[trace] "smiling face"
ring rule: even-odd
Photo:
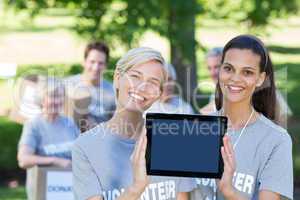
[[[106,67],[106,54],[103,52],[99,51],[95,49],[92,49],[88,54],[83,64],[84,71],[83,73],[85,74],[89,81],[94,82],[96,82],[100,80],[101,75],[103,71]]]
[[[146,110],[160,97],[161,91],[161,87],[164,80],[164,72],[163,65],[159,62],[152,60],[132,67],[122,75],[118,74],[115,75],[115,85],[118,92],[118,109],[125,109],[131,111],[137,111],[142,112]]]
[[[45,95],[42,102],[42,108],[44,113],[46,114],[50,114],[54,115],[58,114],[62,111],[64,103],[64,89],[60,88],[53,91],[45,94]]]
[[[233,48],[228,50],[225,54],[223,63],[220,68],[219,75],[219,79],[220,87],[224,97],[224,101],[236,103],[241,102],[251,103],[251,99],[256,87],[261,86],[264,81],[265,77],[265,72],[260,73],[260,66],[259,68],[260,60],[260,56],[247,49],[241,49]]]
[[[162,102],[166,102],[171,99],[174,95],[176,83],[175,80],[173,80],[171,76],[168,76],[167,81],[164,83],[163,88],[163,89],[160,99]]]

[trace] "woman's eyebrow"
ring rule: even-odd
[[[256,68],[257,67],[250,66],[245,66],[241,68],[246,69],[247,69],[250,70],[248,69],[255,70]],[[223,65],[228,65],[234,68],[234,65],[231,64],[227,62],[223,63]]]
[[[248,66],[244,66],[246,67],[243,67],[243,69],[251,70],[255,70],[255,67]]]
[[[150,79],[154,81],[156,81],[160,83],[162,81],[158,79],[159,78],[151,77]]]
[[[232,67],[235,67],[233,65],[227,62],[224,62],[223,65],[228,65]]]
[[[129,70],[130,72],[134,72],[140,74],[141,74],[143,73],[137,70]]]
[[[160,83],[162,81],[158,79],[159,78],[153,77],[148,78],[154,81],[156,81]],[[130,72],[138,73],[139,75],[143,75],[143,73],[137,70],[130,70]]]

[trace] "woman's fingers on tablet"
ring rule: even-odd
[[[224,170],[221,181],[222,183],[226,183],[228,184],[232,182],[232,179],[235,169],[234,169],[230,160],[230,158],[226,152],[225,153],[225,149],[223,146],[221,149],[221,152],[224,164]]]
[[[224,171],[227,171],[230,166],[229,160],[227,155],[225,151],[225,148],[223,147],[221,147],[221,152],[224,164]]]
[[[147,140],[147,138],[144,134],[143,138],[143,142],[141,147],[141,151],[139,155],[140,156],[139,159],[142,163],[144,166],[146,162],[145,156],[146,154]]]
[[[232,154],[234,154],[234,151],[233,146],[230,140],[230,138],[228,141],[229,149]]]
[[[146,135],[147,133],[147,131],[145,127],[143,127],[141,135]]]
[[[229,137],[227,136],[225,137],[224,138],[224,143],[225,151],[227,155],[229,162],[232,168],[235,169],[235,155],[234,150]]]
[[[230,142],[230,140],[228,136],[225,136],[223,139],[224,146],[223,146],[221,151],[224,162],[225,167],[227,167],[231,172],[235,170],[235,156],[233,148]]]
[[[219,190],[224,194],[224,193],[232,190],[232,185],[233,173],[234,173],[229,165],[228,159],[224,149],[224,147],[222,147],[221,152],[222,152],[222,156],[224,161],[224,171],[221,179],[218,181],[217,182]]]
[[[234,155],[234,150],[229,137],[227,136],[225,137],[226,143],[226,147],[228,151],[228,153]]]
[[[146,129],[144,128],[141,135],[142,140],[141,149],[141,155],[144,159],[146,153],[147,141]]]
[[[224,136],[223,139],[223,143],[224,149],[226,154],[230,154],[228,147],[228,136]]]
[[[137,149],[136,156],[137,162],[141,162],[141,160],[144,164],[145,162],[146,147],[147,145],[147,138],[145,134],[144,134],[140,136],[140,142]]]
[[[141,156],[144,142],[144,138],[145,139],[143,135],[141,135],[139,139],[139,144],[137,150],[137,160],[139,161]]]
[[[137,162],[138,160],[141,147],[143,140],[142,142],[143,138],[144,137],[140,137],[137,141],[135,145],[135,146],[132,156],[132,162]]]
[[[141,155],[144,159],[145,158],[147,145],[147,138],[145,134],[143,137],[143,143],[141,149],[142,147],[141,151]]]
[[[140,139],[139,140],[136,145],[135,154],[135,159],[132,164],[134,177],[134,184],[135,186],[144,190],[144,189],[149,182],[149,177],[147,176],[146,167],[145,154],[147,142],[147,139],[145,135],[141,135]]]

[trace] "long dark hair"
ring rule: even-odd
[[[260,87],[256,88],[252,97],[252,104],[256,111],[260,112],[269,119],[274,121],[276,113],[276,89],[274,81],[273,65],[268,52],[262,41],[256,37],[251,35],[239,35],[228,42],[225,46],[223,50],[222,59],[222,63],[224,62],[224,58],[228,50],[233,48],[238,49],[247,49],[260,56],[260,63],[259,65],[261,74],[262,72],[266,72],[266,78],[264,82]],[[223,95],[220,86],[219,81],[218,81],[216,89],[215,101],[217,110],[220,110],[222,107],[223,99]]]

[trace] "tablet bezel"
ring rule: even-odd
[[[223,146],[223,138],[226,132],[227,128],[227,117],[223,116],[215,116],[201,115],[193,114],[195,115],[185,114],[176,114],[154,113],[147,113],[146,116],[147,143],[146,154],[146,166],[147,174],[150,175],[166,176],[187,177],[212,178],[221,178],[224,170],[224,165],[221,153],[221,146]],[[214,173],[202,172],[194,172],[167,170],[159,170],[151,169],[151,157],[152,135],[152,119],[165,119],[184,120],[184,119],[188,120],[219,121],[221,127],[219,140],[220,138],[219,161],[219,165],[218,172]]]

